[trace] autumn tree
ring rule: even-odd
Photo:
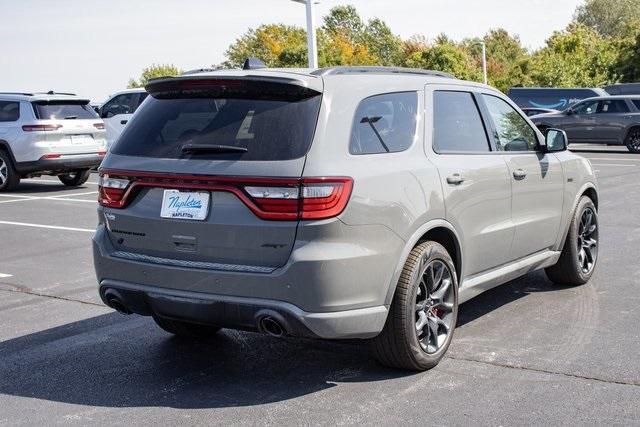
[[[183,72],[173,64],[153,64],[143,70],[139,79],[138,80],[130,79],[128,84],[128,88],[133,88],[144,87],[150,80],[155,78],[175,76],[180,74]]]
[[[600,37],[596,31],[582,24],[573,23],[566,30],[555,32],[547,42],[546,46],[538,51],[533,55],[530,73],[534,84],[546,87],[600,87],[617,81],[618,77],[614,72],[618,59],[618,54],[613,41]]]

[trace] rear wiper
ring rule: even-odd
[[[63,118],[66,120],[76,119],[79,117],[76,115],[70,115],[72,116],[67,116]]]
[[[245,153],[249,150],[244,147],[231,146],[227,145],[209,144],[188,144],[183,145],[181,149],[183,153],[199,154],[200,153]]]

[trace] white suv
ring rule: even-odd
[[[118,92],[110,96],[108,100],[98,109],[98,113],[105,123],[106,131],[107,146],[109,147],[116,141],[133,114],[148,95],[144,88],[138,88],[136,89],[129,89]]]
[[[57,175],[62,183],[69,186],[77,186],[83,184],[88,179],[91,169],[99,166],[106,152],[105,126],[89,104],[89,100],[79,98],[74,95],[49,92],[44,94],[22,93],[0,93],[0,192],[14,189],[22,178],[44,175]]]

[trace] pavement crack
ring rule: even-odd
[[[88,305],[96,306],[100,307],[104,307],[104,305],[87,301],[71,298],[66,297],[47,294],[36,292],[28,288],[9,284],[5,283],[0,283],[0,285],[11,286],[13,289],[8,289],[4,287],[0,287],[0,291],[16,293],[24,294],[46,298],[78,303]]]
[[[463,361],[483,364],[498,367],[510,369],[526,371],[561,376],[569,378],[592,381],[609,384],[623,385],[640,387],[640,382],[628,381],[622,381],[606,379],[601,378],[563,372],[524,366],[505,363],[493,362],[469,358],[454,356],[446,356],[446,358],[453,360]]]

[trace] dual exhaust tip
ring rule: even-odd
[[[271,336],[280,338],[287,334],[286,330],[281,321],[272,316],[267,316],[260,317],[259,326],[259,330]]]

